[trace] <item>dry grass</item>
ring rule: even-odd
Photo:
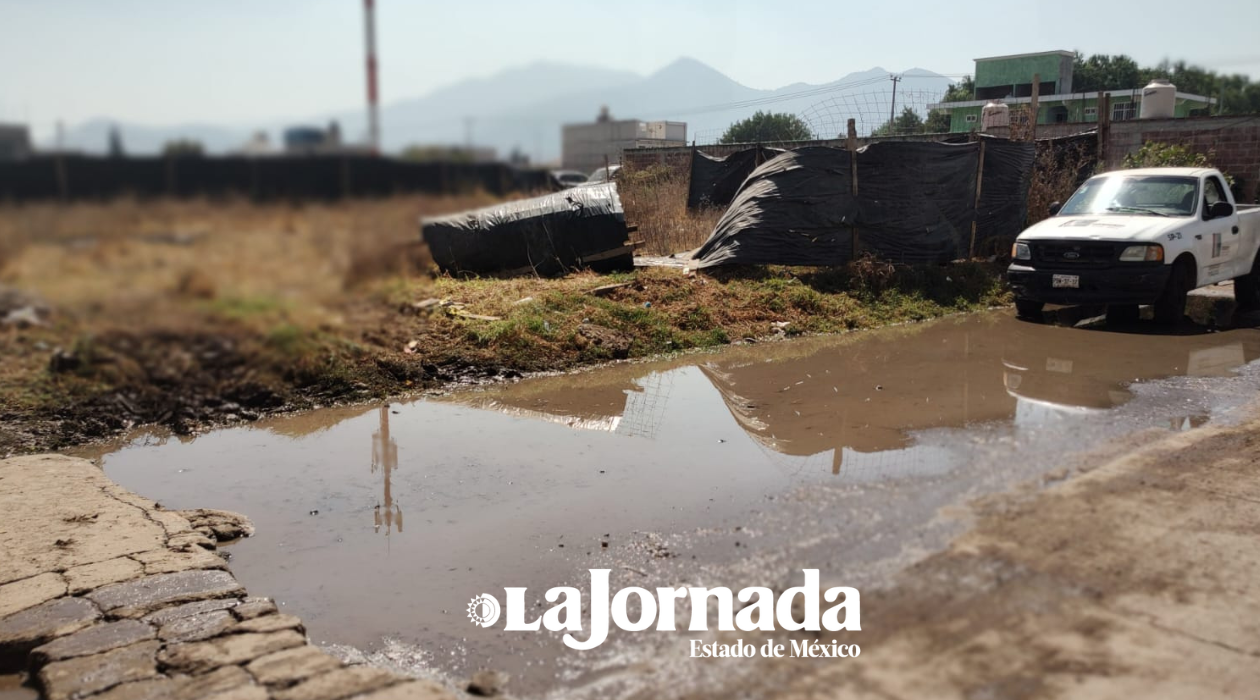
[[[1082,144],[1075,148],[1056,149],[1052,147],[1038,147],[1029,189],[1026,225],[1030,226],[1048,217],[1050,204],[1054,202],[1065,202],[1085,178],[1092,174],[1096,166],[1096,160]]]
[[[686,207],[690,173],[665,166],[638,168],[627,166],[620,174],[619,191],[626,214],[627,223],[638,227],[637,232],[631,235],[631,239],[644,241],[638,252],[649,255],[668,255],[697,248],[708,239],[724,210],[717,208],[709,208],[696,212],[689,212]]]
[[[0,208],[0,283],[38,293],[62,311],[92,322],[134,325],[138,315],[185,317],[191,312],[225,315],[237,320],[248,315],[270,316],[266,321],[289,320],[296,314],[306,323],[332,322],[346,299],[346,291],[378,280],[427,272],[428,260],[419,242],[417,217],[422,214],[445,213],[494,202],[487,194],[458,197],[400,197],[335,204],[253,204],[246,201],[117,201],[101,204],[84,203],[71,206],[40,204]]]

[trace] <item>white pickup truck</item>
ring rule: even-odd
[[[1188,291],[1232,279],[1239,306],[1253,309],[1257,304],[1257,250],[1260,245],[1260,206],[1237,205],[1219,170],[1200,168],[1151,168],[1108,172],[1087,180],[1063,205],[1051,204],[1051,216],[1025,230],[1015,240],[1008,275],[1020,317],[1039,318],[1044,304],[1105,304],[1109,321],[1135,321],[1139,305],[1153,304],[1157,322],[1176,323],[1182,320]]]

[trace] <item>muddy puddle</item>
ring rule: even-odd
[[[622,365],[383,407],[327,410],[210,433],[187,441],[141,436],[101,458],[114,480],[169,507],[223,508],[248,514],[258,535],[230,547],[233,572],[255,593],[275,596],[287,611],[303,616],[313,639],[406,671],[457,683],[482,667],[508,672],[512,694],[603,697],[700,682],[681,635],[618,634],[595,652],[570,652],[549,635],[473,627],[465,611],[471,596],[526,585],[531,601],[552,585],[584,586],[590,568],[612,568],[614,589],[627,585],[793,586],[804,567],[847,585],[878,586],[885,575],[942,545],[959,524],[943,515],[974,498],[1049,472],[1084,451],[1149,430],[1180,430],[1219,417],[1255,394],[1260,378],[1248,364],[1260,356],[1260,331],[1249,329],[1169,335],[1028,324],[1000,311],[847,336],[748,345],[656,363]]]

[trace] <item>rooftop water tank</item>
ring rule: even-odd
[[[984,132],[994,127],[1006,127],[1010,125],[1009,106],[1003,103],[999,100],[989,101],[982,109],[981,118],[981,131]]]
[[[1143,90],[1140,108],[1140,119],[1173,118],[1175,114],[1176,94],[1176,88],[1168,79],[1156,79],[1152,80]]]

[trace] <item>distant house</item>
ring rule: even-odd
[[[24,125],[8,124],[0,124],[0,161],[7,161],[22,160],[30,157],[32,149],[28,127]]]
[[[620,164],[622,151],[628,148],[687,145],[686,123],[669,121],[613,120],[607,107],[603,107],[595,123],[570,124],[562,126],[562,168],[589,173],[608,164]]]
[[[1010,106],[1031,103],[1033,76],[1039,76],[1037,124],[1097,122],[1101,92],[1073,92],[1073,67],[1075,54],[1070,51],[1055,51],[983,58],[975,58],[975,100],[928,105],[930,109],[946,111],[951,115],[951,132],[967,132],[981,129],[981,115],[984,105],[997,99]],[[1144,86],[1137,85],[1128,89],[1104,91],[1110,97],[1111,121],[1138,119]],[[1176,91],[1173,116],[1177,118],[1206,115],[1217,100],[1202,96]]]

